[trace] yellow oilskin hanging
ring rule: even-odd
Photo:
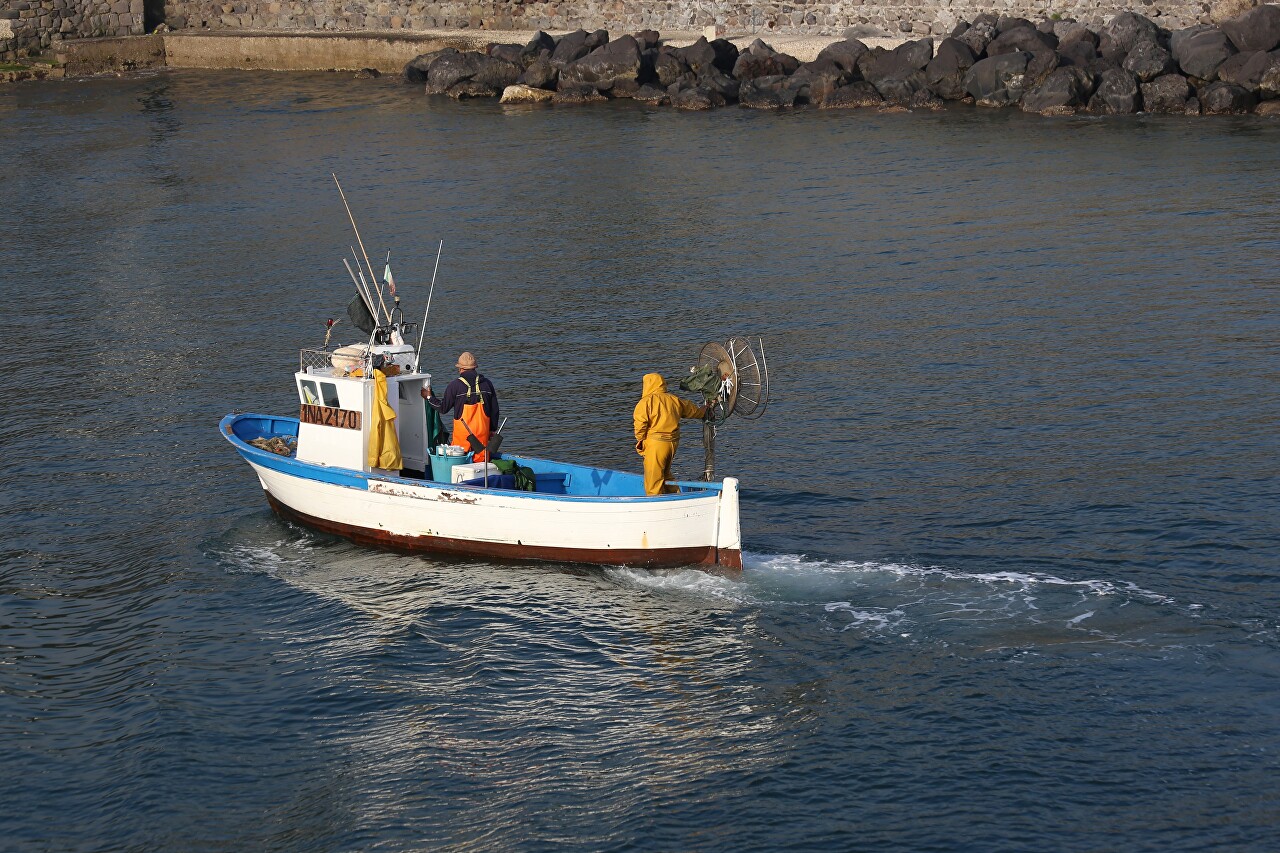
[[[374,397],[371,415],[368,461],[369,467],[397,471],[403,467],[402,455],[398,440],[395,421],[396,413],[387,400],[388,388],[385,374],[376,368],[373,372],[375,382]]]

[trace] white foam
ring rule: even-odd
[[[849,622],[842,627],[841,631],[859,627],[866,627],[879,631],[896,631],[906,617],[902,609],[870,608],[855,607],[851,602],[830,602],[823,607],[827,613],[841,613],[850,618]],[[901,634],[904,638],[909,634]]]
[[[1067,626],[1072,626],[1077,625],[1083,621],[1095,615],[1095,611],[1089,611],[1066,621]]]
[[[233,545],[221,553],[232,566],[232,570],[239,571],[262,573],[274,576],[283,576],[304,568],[305,564],[301,560],[285,558],[280,551],[286,547],[296,547],[296,543],[279,540],[272,546]]]
[[[729,578],[693,569],[668,572],[620,567],[604,569],[607,577],[630,584],[656,590],[692,594],[743,603],[750,601],[751,597],[742,584]]]
[[[1051,575],[1010,571],[988,572],[964,572],[936,566],[921,566],[888,562],[811,560],[802,555],[780,554],[776,555],[746,555],[746,562],[749,568],[778,575],[843,576],[865,580],[884,575],[900,578],[943,580],[997,586],[1009,586],[1023,592],[1039,587],[1057,587],[1076,590],[1083,596],[1102,597],[1116,595],[1141,598],[1153,603],[1174,604],[1174,599],[1142,588],[1132,583],[1097,579],[1070,580]],[[1025,602],[1034,608],[1031,598]]]

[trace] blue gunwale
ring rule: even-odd
[[[682,489],[681,493],[659,495],[559,494],[492,489],[481,486],[441,483],[431,480],[407,478],[391,475],[375,475],[356,470],[322,465],[281,456],[253,446],[247,441],[259,437],[297,437],[299,419],[254,413],[231,413],[220,419],[220,431],[244,458],[265,468],[301,478],[367,491],[370,481],[393,483],[451,491],[463,490],[528,499],[596,503],[637,503],[674,502],[706,498],[722,490],[721,483],[676,482]],[[639,475],[611,469],[506,454],[502,456],[546,473],[561,472],[589,476],[594,472],[620,478],[621,482],[642,481]]]

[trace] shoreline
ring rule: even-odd
[[[441,30],[343,33],[238,31],[176,32],[61,43],[54,64],[22,70],[0,67],[1,78],[79,76],[154,68],[300,71],[355,71],[364,78],[395,74],[408,85],[425,84],[425,95],[458,99],[495,98],[503,103],[576,105],[621,98],[685,110],[704,110],[732,105],[767,110],[807,106],[829,109],[940,110],[948,103],[1011,109],[1048,116],[1095,114],[1257,115],[1280,118],[1280,5],[1264,4],[1221,22],[1170,31],[1138,13],[1124,12],[1095,30],[1075,21],[1047,19],[1038,22],[983,13],[942,38],[845,37],[774,34],[769,43],[751,33],[728,33],[718,26],[704,33],[644,31],[612,37],[608,31]]]
[[[149,35],[66,40],[41,56],[6,63],[0,82],[21,80],[78,77],[156,68],[294,71],[357,71],[372,69],[384,74],[398,73],[418,55],[450,47],[462,51],[483,51],[489,44],[528,43],[538,31],[527,30],[433,29],[429,30],[357,31],[185,30],[153,33]],[[768,43],[804,62],[813,60],[824,47],[841,40],[838,36],[770,35]],[[662,44],[679,48],[694,44],[704,34],[691,31],[676,31],[663,34]],[[862,40],[870,46],[891,49],[909,41],[904,37],[870,37]],[[731,31],[724,37],[743,50],[762,34]],[[558,38],[572,31],[547,31]]]

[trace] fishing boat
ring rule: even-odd
[[[330,348],[328,332],[323,348],[302,350],[293,377],[298,417],[233,412],[221,419],[221,432],[253,470],[273,510],[287,520],[364,544],[402,551],[519,561],[548,561],[646,567],[698,566],[730,573],[742,569],[738,479],[668,482],[671,493],[647,496],[641,474],[501,452],[497,440],[488,445],[489,455],[515,463],[527,473],[522,484],[487,463],[468,463],[430,445],[431,415],[420,396],[431,375],[420,370],[421,334],[417,348],[408,342],[417,324],[405,322],[396,297],[390,310],[371,266],[367,279],[356,255],[357,274],[346,264],[357,292],[347,313],[369,338],[359,344]],[[768,401],[767,371],[748,340],[736,338],[706,346],[698,359],[715,378],[707,396],[721,421],[736,411],[750,415]],[[399,451],[397,470],[378,468],[369,451],[392,428]],[[383,282],[393,281],[388,263]]]

